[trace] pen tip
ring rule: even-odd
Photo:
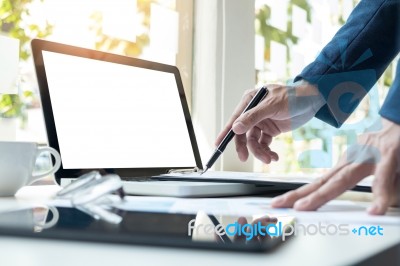
[[[201,173],[200,175],[203,175],[208,169],[208,167],[206,167]]]

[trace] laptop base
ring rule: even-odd
[[[138,181],[123,181],[124,192],[129,195],[150,196],[182,197],[186,198],[197,197],[218,197],[229,196],[252,195],[268,192],[277,189],[273,186],[259,186],[251,184],[231,183],[202,182],[182,181],[160,181],[156,180]],[[61,181],[61,186],[65,186],[74,181],[76,179],[70,178],[63,178]]]

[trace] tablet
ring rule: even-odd
[[[0,214],[0,235],[41,239],[52,239],[74,241],[83,241],[116,244],[193,248],[255,252],[263,252],[270,251],[290,240],[290,228],[294,220],[285,218],[285,222],[280,220],[268,223],[260,222],[253,217],[247,217],[212,215],[202,212],[194,214],[186,214],[128,211],[116,209],[109,210],[123,219],[120,223],[112,223],[102,220],[98,220],[75,208],[59,207],[38,207],[6,212]],[[283,232],[287,233],[283,238]]]

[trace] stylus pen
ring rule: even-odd
[[[219,222],[214,215],[208,215],[213,224],[214,224],[215,228],[217,228],[217,226],[220,226],[221,229],[217,230],[221,233],[219,234],[217,234],[217,235],[222,242],[225,243],[232,243],[232,242],[229,237],[228,237],[224,228]]]
[[[218,146],[209,160],[206,165],[206,167],[201,174],[204,174],[208,169],[212,167],[219,157],[223,152],[227,146],[230,141],[232,140],[235,135],[232,128],[227,134],[222,141]],[[259,104],[267,95],[268,93],[268,89],[264,86],[262,86],[254,96],[242,113],[242,114],[253,108]]]

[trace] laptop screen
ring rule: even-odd
[[[196,166],[196,162],[174,73],[165,72],[144,68],[47,51],[42,51],[44,65],[57,135],[60,152],[64,169],[126,168],[183,167]]]

